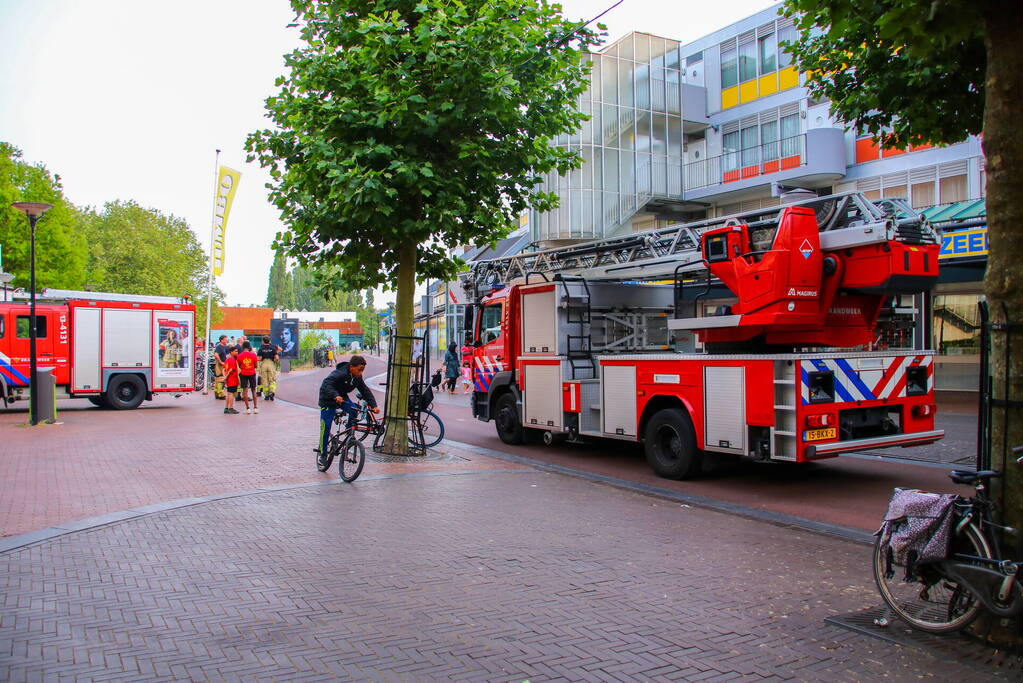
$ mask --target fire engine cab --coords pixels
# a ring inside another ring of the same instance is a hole
[[[474,263],[463,283],[476,300],[472,411],[479,420],[495,422],[499,437],[510,445],[532,440],[604,438],[643,443],[649,464],[659,476],[679,479],[698,474],[704,458],[728,454],[761,460],[805,462],[859,450],[928,444],[944,436],[935,426],[931,351],[912,348],[879,350],[877,329],[891,297],[928,291],[937,279],[939,240],[934,230],[905,207],[874,203],[853,192],[653,231]],[[705,302],[713,287],[729,293],[728,302],[707,312]]]
[[[133,409],[160,392],[184,393],[194,390],[195,306],[180,298],[52,290],[37,295],[36,314],[36,344],[37,368],[51,370],[56,379],[57,399],[86,398],[96,405],[116,409]],[[0,395],[5,402],[28,399],[30,364],[30,305],[25,294],[18,294],[13,302],[0,302]]]

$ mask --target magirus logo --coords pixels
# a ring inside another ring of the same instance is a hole
[[[793,287],[788,290],[787,296],[794,297],[818,297],[818,290],[814,289],[798,289]]]

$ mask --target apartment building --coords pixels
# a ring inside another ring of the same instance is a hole
[[[689,43],[639,32],[630,33],[591,56],[590,83],[580,100],[581,109],[592,117],[576,134],[563,136],[556,143],[579,151],[584,165],[566,176],[548,175],[542,188],[561,197],[558,211],[530,215],[531,240],[542,247],[645,230],[673,223],[777,205],[777,186],[802,187],[824,194],[857,190],[871,198],[904,197],[918,210],[946,217],[966,209],[983,216],[984,168],[980,141],[974,137],[952,146],[882,150],[873,139],[832,116],[827,102],[811,98],[792,59],[780,46],[799,37],[791,21],[780,14],[780,3]],[[975,388],[976,310],[986,256],[986,238],[974,234],[963,249],[943,249],[943,270],[947,271],[932,300],[904,304],[930,321],[917,332],[932,338],[929,343],[950,356],[967,355],[966,371],[941,373],[951,389]]]

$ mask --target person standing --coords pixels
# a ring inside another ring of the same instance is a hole
[[[240,378],[240,385],[246,414],[259,413],[256,395],[256,378],[258,362],[258,357],[252,350],[251,342],[245,341],[242,346],[242,352],[238,354],[237,359]],[[252,400],[252,409],[249,405],[250,393]]]
[[[458,347],[453,341],[449,346],[444,359],[446,385],[446,391],[451,394],[455,394],[455,384],[461,373],[461,364],[458,352]]]
[[[261,345],[258,352],[259,364],[259,387],[264,398],[269,401],[273,401],[275,396],[277,377],[277,365],[279,358],[278,348],[270,342],[269,336],[263,336]]]
[[[222,334],[219,338],[217,346],[214,348],[215,374],[214,392],[216,400],[224,400],[225,396],[224,385],[225,387],[224,364],[228,355],[228,351],[227,336]]]
[[[224,373],[226,388],[226,404],[224,414],[240,414],[234,407],[235,395],[238,390],[239,378],[237,356],[239,351],[237,346],[232,346],[228,349],[228,353],[224,365]]]

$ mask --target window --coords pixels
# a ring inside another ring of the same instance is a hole
[[[20,339],[26,339],[30,338],[29,321],[31,316],[25,315],[23,316],[17,316],[16,331],[16,337]],[[38,315],[36,317],[36,339],[45,339],[47,336],[47,317]]]
[[[932,182],[920,183],[911,185],[911,204],[914,209],[922,209],[934,205],[935,184]]]
[[[754,79],[757,75],[756,46],[755,42],[751,42],[739,46],[739,82],[745,82]]]
[[[760,64],[760,74],[763,75],[775,72],[777,67],[777,42],[775,34],[772,33],[761,37],[758,41],[759,46]]]
[[[901,185],[884,186],[883,191],[883,196],[886,198],[907,198],[907,186],[903,184]]]
[[[492,304],[484,307],[481,317],[479,341],[484,344],[490,343],[500,337],[501,330],[502,308],[502,304]]]
[[[5,319],[1,314],[0,316],[0,339],[4,338],[5,332]]]
[[[763,159],[765,162],[774,160],[778,158],[778,121],[770,121],[761,124],[761,137],[763,148]]]
[[[759,151],[758,128],[755,126],[741,129],[741,143],[742,147],[741,162],[743,167],[748,167],[753,166],[759,163]]]
[[[721,85],[722,89],[732,87],[738,84],[737,57],[737,50],[733,48],[721,51]]]
[[[967,175],[958,175],[942,178],[939,182],[940,203],[949,203],[967,201]]]
[[[740,134],[738,130],[734,132],[726,133],[723,137],[723,169],[727,171],[739,169]]]
[[[781,153],[783,158],[800,155],[800,142],[798,137],[800,133],[799,114],[792,114],[787,116],[782,117],[780,121],[781,143],[782,148]]]
[[[797,37],[796,30],[794,26],[789,25],[779,29],[777,36],[778,47],[779,49],[778,64],[779,68],[785,68],[793,64],[793,60],[792,55],[786,50],[785,43],[794,43]]]

